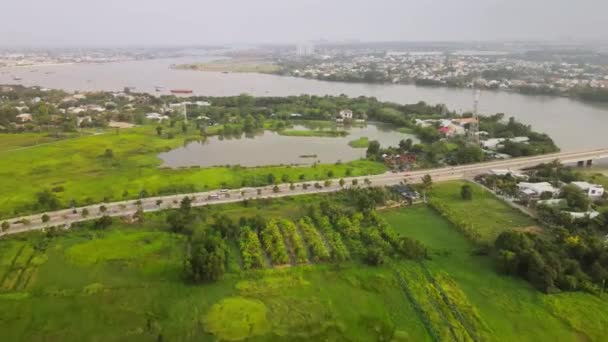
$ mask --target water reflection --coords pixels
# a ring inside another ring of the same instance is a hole
[[[306,137],[284,136],[275,132],[267,131],[260,132],[252,136],[241,135],[233,136],[215,136],[199,141],[190,141],[184,146],[159,155],[163,162],[163,167],[183,167],[198,166],[203,167],[233,165],[238,165],[251,167],[269,165],[309,165],[316,162],[325,163],[345,162],[359,159],[365,156],[365,149],[356,149],[349,146],[347,142],[363,137],[367,137],[371,140],[378,140],[382,146],[396,146],[400,140],[410,138],[417,142],[413,135],[400,133],[383,124],[369,124],[363,127],[352,127],[346,128],[350,134],[345,137]],[[308,128],[297,125],[292,129],[303,130]]]

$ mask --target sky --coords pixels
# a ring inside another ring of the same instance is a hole
[[[322,39],[332,41],[356,40],[363,41],[485,41],[510,40],[608,40],[608,26],[605,18],[608,12],[608,0],[337,0],[68,0],[2,0],[0,7],[0,46],[138,46],[161,45],[195,45],[241,43],[294,43]]]

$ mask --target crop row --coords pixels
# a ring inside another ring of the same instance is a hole
[[[342,238],[332,227],[329,218],[324,216],[319,219],[318,226],[320,230],[325,236],[329,247],[331,251],[330,253],[330,257],[332,261],[337,262],[344,261],[350,259],[350,254],[348,250],[342,240]]]
[[[299,264],[307,262],[307,252],[303,242],[302,238],[298,232],[295,224],[290,221],[286,220],[279,221],[281,231],[290,247],[295,263]]]
[[[264,258],[261,245],[257,235],[254,231],[247,227],[244,227],[240,237],[240,241],[239,243],[242,255],[243,265],[244,269],[261,268],[264,266]]]
[[[298,224],[303,236],[305,241],[309,247],[312,261],[316,262],[329,260],[329,252],[320,234],[311,223],[309,219],[301,219]]]
[[[279,229],[278,224],[276,220],[270,220],[267,224],[261,231],[261,236],[264,247],[273,264],[277,265],[286,264],[288,263],[289,259],[284,242],[283,237]]]

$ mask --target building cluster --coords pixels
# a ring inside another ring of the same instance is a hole
[[[349,54],[341,52],[334,55],[327,54],[309,58],[307,62],[289,71],[292,75],[311,78],[344,81],[363,81],[405,83],[415,83],[423,85],[440,85],[460,87],[476,87],[496,89],[544,88],[553,89],[557,92],[565,92],[574,87],[587,86],[595,88],[608,88],[608,66],[546,61],[540,61],[521,59],[514,55],[480,56],[437,53],[406,53],[394,52],[362,54]]]
[[[430,127],[435,127],[442,136],[450,138],[453,137],[466,134],[468,128],[473,124],[478,124],[478,119],[470,117],[472,118],[437,119],[416,119],[415,123],[417,126],[425,128]]]
[[[99,93],[77,93],[64,95],[59,97],[48,89],[36,87],[32,89],[39,89],[38,96],[24,96],[15,101],[6,96],[2,96],[2,93],[17,90],[12,86],[0,86],[0,105],[9,116],[7,120],[0,124],[0,131],[7,131],[32,129],[37,125],[63,126],[67,124],[75,128],[92,126],[127,127],[133,127],[129,122],[137,122],[143,120],[160,122],[169,119],[171,115],[178,116],[184,115],[184,109],[195,107],[206,107],[212,105],[207,101],[185,101],[155,105],[151,104],[147,95],[118,92],[107,93],[101,98]],[[198,119],[205,119],[201,115]],[[141,116],[141,120],[136,119]]]
[[[544,206],[557,209],[574,219],[578,219],[587,217],[592,218],[599,216],[598,212],[590,209],[586,211],[570,211],[567,200],[562,195],[564,187],[568,186],[572,186],[577,189],[592,202],[602,199],[605,195],[605,190],[602,185],[590,183],[586,181],[573,181],[569,183],[559,182],[549,182],[545,181],[539,182],[531,182],[528,175],[517,171],[497,169],[498,170],[490,170],[489,175],[502,177],[508,176],[515,180],[516,188],[515,196],[517,200],[535,207]]]

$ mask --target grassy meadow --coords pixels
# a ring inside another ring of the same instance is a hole
[[[50,143],[69,138],[73,138],[77,136],[75,133],[62,136],[58,138],[50,135],[46,133],[19,133],[17,134],[0,134],[0,153],[7,151],[32,147],[37,145]]]
[[[454,181],[435,184],[430,193],[430,201],[437,204],[445,209],[449,218],[453,222],[460,222],[468,229],[474,232],[478,237],[481,242],[493,243],[497,236],[502,232],[509,229],[536,229],[535,221],[528,217],[523,215],[516,209],[509,206],[496,197],[490,192],[479,186],[471,184],[473,193],[472,200],[463,200],[460,194],[461,186],[468,183],[461,181]]]
[[[307,180],[326,179],[331,171],[334,177],[344,177],[348,172],[355,175],[377,174],[385,171],[383,164],[367,161],[357,161],[339,164],[323,164],[312,167],[274,166],[251,168],[234,167],[192,168],[170,169],[160,167],[161,162],[157,154],[180,146],[190,139],[196,139],[200,136],[177,134],[173,140],[156,135],[155,127],[145,126],[118,131],[110,130],[104,134],[85,136],[21,150],[6,150],[8,146],[18,146],[24,142],[15,142],[14,135],[0,134],[0,144],[5,150],[0,151],[0,187],[2,191],[0,198],[0,217],[10,217],[31,212],[36,193],[46,189],[53,190],[59,198],[63,206],[68,206],[71,200],[81,204],[137,198],[144,189],[149,195],[199,191],[227,187],[237,187],[267,184],[267,175],[272,173],[278,182],[285,178],[290,181],[297,181],[302,177]],[[106,157],[106,150],[112,150],[112,157]]]
[[[365,137],[362,137],[355,140],[353,140],[349,142],[349,146],[353,147],[354,148],[367,148],[369,145],[369,138]]]
[[[245,339],[255,341],[293,341],[316,340],[350,341],[601,341],[607,334],[608,305],[605,298],[582,293],[542,294],[522,280],[497,274],[490,257],[475,255],[475,246],[433,209],[424,204],[379,212],[397,233],[417,239],[429,247],[430,259],[423,262],[395,261],[380,267],[371,267],[354,261],[337,266],[329,264],[310,264],[245,271],[241,269],[238,249],[231,249],[226,274],[221,281],[202,285],[189,284],[182,279],[182,265],[185,248],[185,237],[166,231],[165,212],[150,213],[143,224],[128,224],[117,221],[109,228],[100,230],[84,227],[52,237],[37,232],[0,240],[0,331],[5,340],[49,341],[118,340],[141,341],[236,341]],[[262,215],[266,218],[297,218],[307,204],[317,203],[323,195],[253,201],[249,205],[231,204],[197,209],[205,213],[201,226],[209,223],[214,214],[221,213],[233,217]]]

